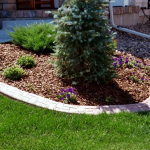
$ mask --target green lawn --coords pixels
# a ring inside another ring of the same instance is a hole
[[[61,113],[40,108],[21,103],[0,95],[0,150],[150,150],[150,113],[123,113],[112,115],[103,114],[95,116],[91,115],[83,115],[69,114]]]

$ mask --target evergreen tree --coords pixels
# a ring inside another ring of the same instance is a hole
[[[105,8],[107,4],[107,0],[66,0],[64,4],[60,7],[55,15],[54,15],[57,33],[56,38],[56,47],[55,52],[56,60],[55,64],[59,75],[62,76],[73,79],[79,79],[77,78],[83,79],[90,82],[96,81],[98,83],[102,82],[106,83],[114,78],[115,74],[114,68],[112,66],[112,56],[114,51],[116,47],[114,40],[114,35],[112,32],[107,20],[104,15],[105,11]]]

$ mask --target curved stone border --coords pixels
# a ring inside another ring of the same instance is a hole
[[[123,105],[114,105],[96,106],[83,106],[64,104],[59,102],[53,101],[49,99],[43,97],[30,93],[20,90],[18,88],[8,85],[4,83],[0,82],[0,93],[1,93],[10,97],[18,100],[27,103],[41,107],[51,109],[49,110],[54,110],[62,112],[70,113],[83,114],[92,114],[96,115],[102,113],[106,113],[108,114],[113,113],[117,113],[125,111],[128,112],[135,112],[150,111],[150,97],[143,102],[142,103]]]

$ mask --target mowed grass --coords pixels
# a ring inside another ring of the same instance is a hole
[[[30,105],[18,102],[1,95],[0,96],[0,150],[150,150],[150,113],[124,113],[109,115],[105,114],[97,115],[85,115],[67,114],[31,106]]]

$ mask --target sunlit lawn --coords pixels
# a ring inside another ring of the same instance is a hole
[[[150,113],[123,113],[110,115],[104,114],[99,115],[95,116],[91,115],[85,115],[67,114],[48,110],[32,106],[15,101],[1,95],[0,96],[0,150],[150,150]]]

